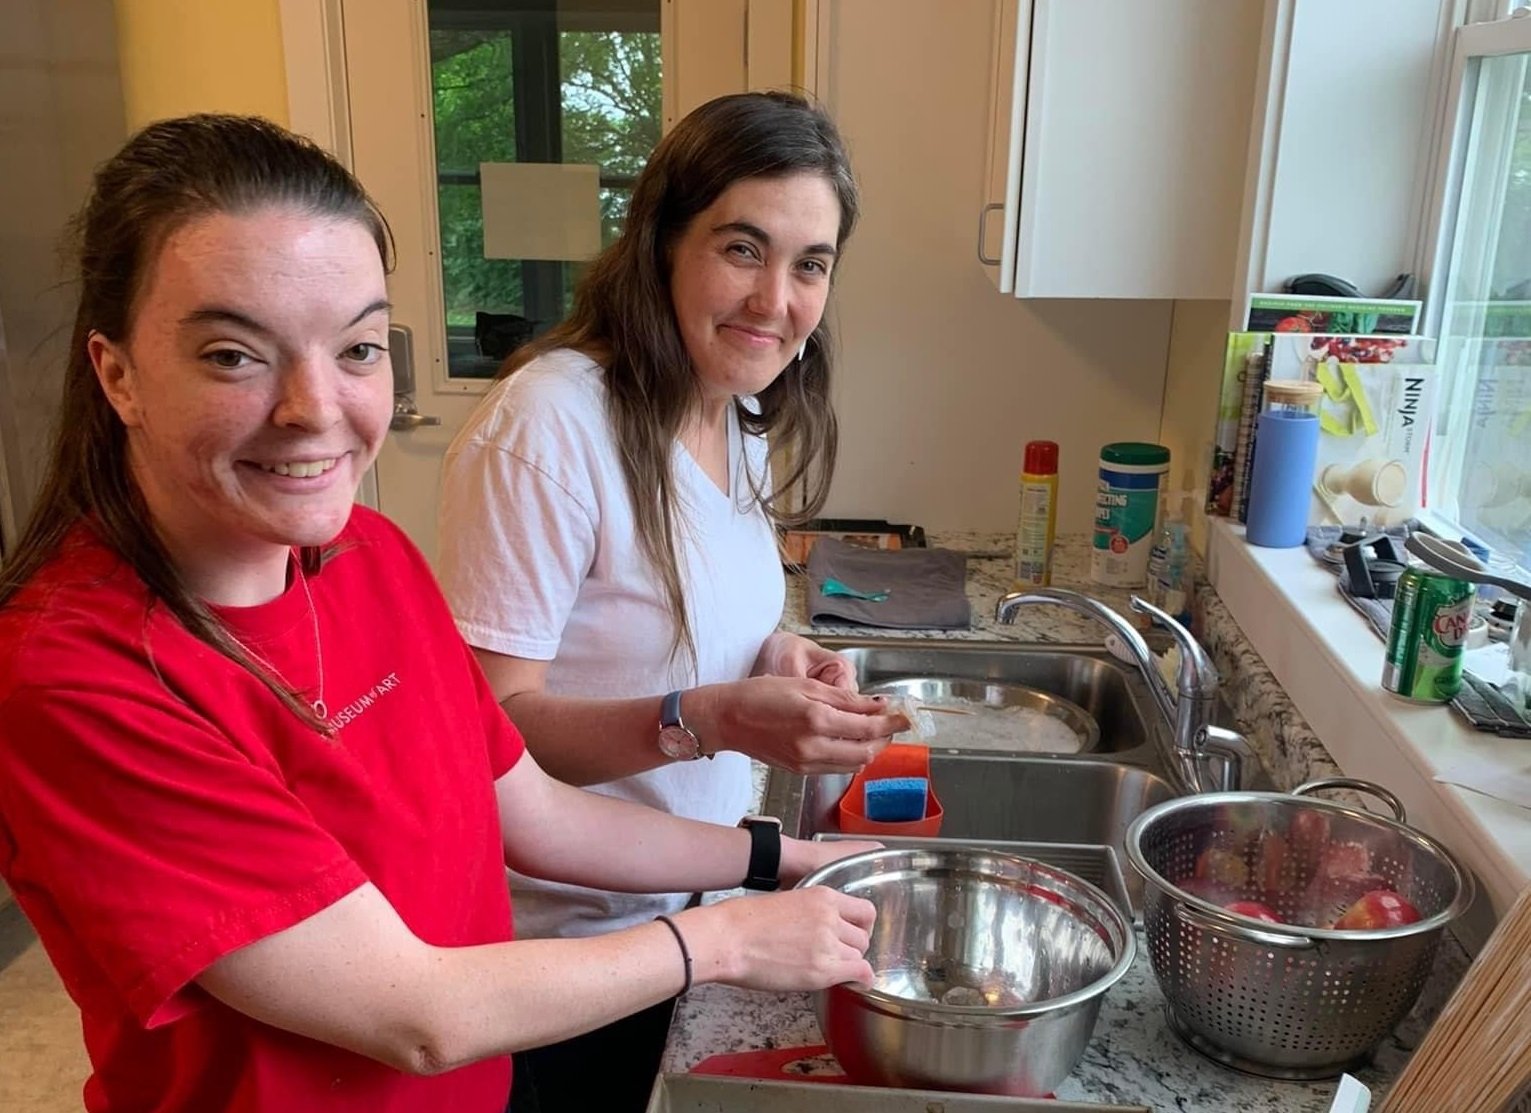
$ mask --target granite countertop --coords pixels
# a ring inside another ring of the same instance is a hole
[[[1188,1047],[1167,1026],[1162,995],[1150,969],[1145,942],[1139,928],[1139,955],[1126,977],[1106,994],[1091,1041],[1080,1063],[1055,1095],[1060,1099],[1146,1105],[1155,1110],[1173,1110],[1179,1113],[1327,1113],[1335,1084],[1282,1082],[1253,1077],[1214,1063]],[[666,1072],[684,1072],[718,1053],[821,1045],[823,1041],[813,1010],[813,997],[805,993],[767,993],[714,985],[697,986],[677,1007],[661,1067]],[[1395,1077],[1466,969],[1466,957],[1453,945],[1445,948],[1413,1011],[1376,1052],[1374,1065],[1357,1074],[1375,1092]]]
[[[1099,624],[1083,615],[1057,607],[1021,607],[1013,625],[1000,625],[993,619],[997,599],[1012,589],[1014,571],[1013,538],[1000,534],[966,533],[935,534],[930,537],[931,545],[970,554],[967,564],[967,593],[973,618],[970,630],[895,630],[855,625],[812,625],[806,612],[806,575],[789,575],[782,629],[816,637],[853,637],[886,636],[908,638],[1101,643],[1105,632]],[[1090,551],[1087,535],[1064,535],[1055,544],[1053,582],[1059,586],[1088,586],[1089,593],[1132,618],[1127,603],[1133,591],[1092,584],[1089,579]]]
[[[1209,1061],[1183,1044],[1167,1027],[1163,997],[1151,972],[1145,943],[1139,928],[1139,955],[1128,974],[1105,998],[1095,1032],[1082,1060],[1056,1096],[1073,1100],[1134,1103],[1186,1113],[1321,1113],[1328,1109],[1334,1085],[1276,1082],[1245,1075]],[[1220,670],[1223,694],[1277,787],[1287,788],[1316,777],[1338,775],[1339,769],[1242,634],[1209,585],[1197,583],[1194,629]],[[790,577],[783,629],[813,636],[886,637],[1100,643],[1105,631],[1089,618],[1057,607],[1023,607],[1014,626],[1000,626],[993,621],[995,603],[1011,586],[1013,566],[1007,534],[933,534],[931,544],[969,553],[967,591],[974,619],[968,631],[894,631],[855,626],[811,626],[807,620],[803,577]],[[694,989],[677,1009],[662,1063],[665,1071],[685,1071],[719,1053],[818,1045],[822,1042],[808,993],[770,994],[708,984]],[[1374,1064],[1359,1075],[1376,1092],[1395,1076],[1462,976],[1468,959],[1448,933],[1434,969],[1413,1011],[1376,1052]],[[1089,537],[1060,536],[1055,549],[1053,582],[1059,586],[1078,587],[1131,617],[1127,604],[1131,592],[1089,583]]]

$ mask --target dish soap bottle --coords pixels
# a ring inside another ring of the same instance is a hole
[[[1015,586],[1019,588],[1050,585],[1054,542],[1058,479],[1058,444],[1050,441],[1030,441],[1025,446],[1020,495],[1020,507],[1016,537],[1016,571]]]
[[[1166,518],[1157,535],[1149,556],[1147,593],[1149,601],[1189,628],[1191,621],[1191,550],[1189,526],[1185,514],[1185,506],[1192,493],[1182,492],[1171,503]]]

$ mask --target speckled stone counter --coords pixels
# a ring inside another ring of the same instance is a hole
[[[1186,1113],[1321,1113],[1328,1109],[1334,1085],[1275,1082],[1244,1075],[1207,1060],[1183,1044],[1166,1025],[1163,996],[1154,980],[1140,931],[1138,960],[1128,974],[1106,997],[1091,1044],[1058,1096],[1072,1100],[1133,1103]],[[1242,634],[1210,586],[1200,582],[1195,602],[1196,633],[1220,669],[1224,696],[1276,785],[1287,789],[1312,778],[1338,774],[1339,769]],[[994,604],[1012,585],[1011,539],[1003,534],[937,534],[930,543],[970,553],[967,588],[974,622],[970,631],[894,631],[855,626],[811,626],[807,620],[803,578],[790,577],[784,628],[808,635],[868,638],[880,636],[1099,644],[1105,631],[1090,619],[1058,607],[1023,607],[1013,626],[993,622]],[[662,1067],[682,1072],[719,1053],[816,1045],[822,1043],[809,994],[768,994],[711,985],[696,988],[677,1009]],[[1375,1091],[1386,1088],[1466,970],[1467,958],[1448,934],[1434,970],[1413,1012],[1378,1050],[1373,1066],[1359,1074]],[[1088,537],[1064,536],[1055,549],[1054,584],[1092,594],[1128,616],[1128,591],[1090,583]],[[764,786],[764,768],[757,769],[757,789]]]
[[[888,636],[909,638],[1100,643],[1105,632],[1099,624],[1085,616],[1058,607],[1022,607],[1013,625],[999,625],[993,618],[996,603],[1012,586],[1014,568],[1013,539],[1005,535],[960,533],[931,535],[931,545],[970,554],[967,563],[967,592],[972,614],[971,630],[892,630],[854,625],[811,625],[806,612],[805,576],[789,576],[783,628],[811,636]],[[1105,587],[1089,582],[1089,538],[1083,535],[1060,537],[1055,548],[1053,581],[1056,586],[1079,588],[1128,615],[1129,590]]]
[[[1092,1039],[1081,1062],[1057,1092],[1059,1098],[1078,1101],[1134,1103],[1179,1113],[1322,1113],[1329,1108],[1334,1085],[1276,1082],[1242,1074],[1207,1060],[1181,1042],[1166,1025],[1162,995],[1150,970],[1141,933],[1139,958],[1125,978],[1106,995]],[[711,985],[695,988],[677,1010],[661,1069],[684,1072],[710,1056],[724,1052],[812,1046],[823,1043],[808,993],[773,994]],[[1357,1075],[1376,1092],[1395,1076],[1465,970],[1465,959],[1455,947],[1446,948],[1414,1011],[1378,1050],[1374,1065]]]

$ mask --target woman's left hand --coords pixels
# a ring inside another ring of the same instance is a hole
[[[884,848],[882,843],[863,840],[838,840],[820,841],[802,840],[783,836],[779,876],[782,888],[789,888],[795,885],[804,877],[833,861],[852,855]]]
[[[753,674],[808,678],[852,692],[859,691],[855,667],[844,656],[821,646],[807,638],[787,632],[776,632],[769,636],[761,647]]]

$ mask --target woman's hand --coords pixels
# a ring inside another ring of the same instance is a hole
[[[859,840],[839,840],[823,841],[801,840],[783,836],[782,841],[781,860],[779,870],[780,881],[784,888],[795,885],[808,875],[831,862],[855,854],[883,849],[882,843]]]
[[[859,690],[854,666],[842,655],[827,649],[804,637],[792,633],[776,632],[769,636],[762,645],[752,675],[808,678],[852,692]]]
[[[726,684],[704,686],[688,694],[684,705],[687,723],[695,730],[705,752],[740,750],[770,765],[805,774],[854,772],[872,760],[887,744],[892,735],[911,726],[903,714],[891,711],[880,698],[865,696],[809,678],[760,676]]]
[[[694,979],[770,991],[818,990],[849,981],[870,986],[873,972],[864,957],[876,913],[871,902],[820,886],[807,889],[733,899],[683,912],[674,917],[692,954]]]

